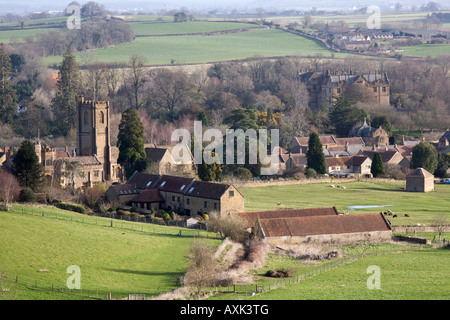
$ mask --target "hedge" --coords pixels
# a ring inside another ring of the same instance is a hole
[[[85,208],[81,206],[67,203],[66,203],[59,202],[55,203],[55,206],[61,209],[72,211],[85,214],[86,212]]]

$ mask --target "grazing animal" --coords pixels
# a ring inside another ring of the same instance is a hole
[[[387,212],[383,212],[384,215],[387,215]]]
[[[282,203],[283,202],[278,202],[277,205],[281,205]]]
[[[409,217],[409,214],[405,214],[405,217]]]
[[[330,187],[335,188],[335,186],[334,185],[330,185]]]
[[[393,215],[393,218],[397,217],[397,215]]]
[[[340,187],[343,189],[346,189],[346,187],[344,186]]]

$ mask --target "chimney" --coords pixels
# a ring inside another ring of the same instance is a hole
[[[76,157],[76,149],[73,149],[72,154],[73,157]]]
[[[65,146],[65,152],[68,153],[69,151],[69,150],[68,146]]]
[[[375,151],[376,150],[376,146],[374,143],[372,146],[372,150]]]

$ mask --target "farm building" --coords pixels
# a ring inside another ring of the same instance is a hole
[[[434,176],[426,170],[422,168],[417,168],[410,173],[406,177],[406,191],[413,192],[427,192],[434,191]]]
[[[364,241],[377,242],[391,239],[392,231],[390,225],[382,213],[369,213],[371,214],[331,215],[316,215],[296,217],[270,218],[258,219],[255,224],[254,230],[254,234],[265,239],[270,245],[287,244],[314,243],[330,243],[349,244]]]

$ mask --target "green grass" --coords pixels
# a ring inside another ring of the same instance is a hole
[[[148,64],[155,65],[170,64],[172,59],[177,63],[202,63],[249,58],[253,56],[261,56],[265,57],[297,55],[302,56],[321,54],[325,57],[331,57],[331,51],[315,41],[279,30],[259,29],[254,29],[250,31],[225,35],[203,36],[141,37],[130,43],[121,44],[113,47],[91,50],[88,54],[98,61],[107,62],[123,62],[127,63],[133,54],[137,54],[146,58]],[[46,57],[43,61],[48,65],[60,63],[62,57]],[[79,64],[83,64],[83,53],[76,54]]]
[[[428,44],[424,43],[424,44],[417,45],[405,47],[400,48],[404,50],[402,54],[406,56],[429,57],[427,56],[435,57],[443,55],[450,55],[450,44]]]
[[[265,210],[281,208],[306,208],[335,206],[339,212],[345,212],[356,213],[385,211],[389,209],[398,214],[397,218],[389,218],[393,225],[414,225],[418,223],[425,225],[430,224],[437,215],[443,215],[450,220],[450,186],[435,184],[435,192],[425,193],[404,192],[405,182],[383,182],[374,180],[366,182],[348,182],[340,184],[346,187],[346,189],[336,188],[331,188],[329,184],[338,184],[335,182],[331,182],[277,186],[245,188],[240,189],[245,198],[245,211]],[[346,207],[356,205],[394,205],[389,207],[364,209],[349,211]],[[407,213],[411,217],[403,217]],[[277,206],[279,202],[283,203]]]
[[[10,283],[11,292],[7,298],[18,299],[66,299],[74,296],[62,294],[49,289],[66,288],[66,282],[69,276],[66,271],[70,265],[78,265],[81,270],[81,289],[85,292],[98,293],[99,298],[105,298],[108,291],[116,298],[125,297],[131,293],[140,293],[152,296],[169,291],[179,285],[179,278],[184,272],[187,266],[186,253],[193,238],[176,236],[179,228],[159,226],[154,225],[115,221],[114,227],[111,229],[110,219],[91,217],[49,207],[44,208],[45,216],[41,214],[43,208],[34,208],[35,215],[21,213],[22,206],[15,206],[12,212],[0,212],[0,271],[13,279],[18,276],[18,284]],[[35,282],[40,290],[33,289]],[[44,269],[49,272],[39,272]],[[28,283],[33,288],[27,288]],[[160,232],[155,234],[153,230]],[[29,211],[29,207],[24,208]],[[72,217],[73,221],[68,220]]]
[[[58,28],[42,28],[40,29],[34,29],[12,30],[6,30],[0,31],[0,42],[8,43],[13,42],[24,42],[27,37],[31,37],[33,38],[42,33],[51,31],[52,30],[61,30]]]
[[[394,253],[377,256],[366,256],[346,265],[317,274],[298,283],[259,294],[249,299],[268,300],[448,300],[450,296],[450,279],[448,275],[450,268],[450,250],[438,249],[426,249],[426,250],[403,253]],[[380,279],[381,289],[367,289],[367,280],[373,274],[367,274],[368,266],[378,266],[380,270]]]
[[[136,35],[158,35],[177,34],[200,33],[247,28],[257,28],[260,26],[253,24],[225,22],[216,22],[198,21],[183,23],[177,23],[169,21],[150,21],[148,22],[131,22],[129,23]]]

